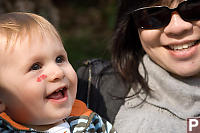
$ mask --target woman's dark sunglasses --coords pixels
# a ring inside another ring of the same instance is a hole
[[[161,6],[147,7],[141,8],[134,10],[131,14],[133,17],[137,28],[146,29],[158,29],[167,26],[171,20],[172,12],[177,11],[181,17],[184,21],[195,21],[200,20],[200,0],[193,0],[189,1],[185,1],[180,3],[177,8],[171,9],[165,6]]]

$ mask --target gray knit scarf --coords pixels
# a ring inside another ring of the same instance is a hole
[[[175,77],[174,77],[169,73],[158,65],[156,64],[146,55],[143,59],[144,63],[144,65],[148,73],[148,84],[149,86],[152,90],[152,97],[149,96],[147,99],[147,102],[156,106],[166,109],[170,112],[171,112],[178,117],[186,120],[187,118],[200,116],[200,77],[179,78]],[[141,64],[139,68],[140,73],[142,74],[145,72]],[[140,95],[143,99],[145,96],[141,94],[142,95]]]
[[[143,101],[146,96],[144,92],[140,92],[137,96],[125,99],[125,105],[122,105],[115,119],[114,126],[119,133],[183,133],[187,131],[187,118],[196,117],[200,116],[200,78],[196,77],[182,78],[178,78],[173,76],[165,70],[158,65],[153,62],[146,54],[143,59],[144,65],[148,73],[148,86],[152,89],[151,94],[147,98],[145,102],[139,106],[134,107]],[[139,72],[144,76],[144,67],[140,64],[139,68]],[[129,93],[129,95],[134,94],[133,89]]]

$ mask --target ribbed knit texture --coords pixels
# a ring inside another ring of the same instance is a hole
[[[145,95],[142,91],[139,96],[133,98],[127,99],[124,105],[120,109],[116,117],[115,121],[114,126],[119,133],[162,133],[183,133],[187,131],[187,123],[186,119],[190,117],[195,117],[199,116],[200,112],[200,78],[186,78],[180,79],[176,78],[171,75],[166,71],[156,64],[146,55],[143,59],[145,65],[148,73],[149,86],[152,90],[151,92],[151,96],[152,97],[148,96],[146,102],[137,107],[133,107],[139,104],[145,97]],[[140,73],[144,73],[142,65],[140,65],[139,69]],[[130,91],[129,95],[135,93],[132,91]]]

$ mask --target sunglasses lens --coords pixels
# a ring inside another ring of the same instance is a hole
[[[198,0],[195,1],[197,2],[186,2],[179,7],[179,13],[184,20],[189,21],[195,21],[200,20],[200,1]]]
[[[154,7],[152,8],[147,8],[139,9],[133,12],[133,16],[135,23],[138,28],[147,29],[156,29],[166,26],[169,22],[171,18],[171,13],[168,8],[162,7]]]

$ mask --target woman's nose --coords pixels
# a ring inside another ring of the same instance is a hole
[[[49,74],[48,73],[47,78],[49,82],[53,82],[63,79],[65,75],[64,72],[63,68],[56,64],[55,64],[51,66],[48,71],[50,72],[48,72]]]
[[[164,33],[168,35],[169,36],[182,36],[191,31],[192,31],[193,27],[193,24],[189,22],[183,20],[180,15],[176,12],[173,12],[172,15],[170,23],[164,28]]]

